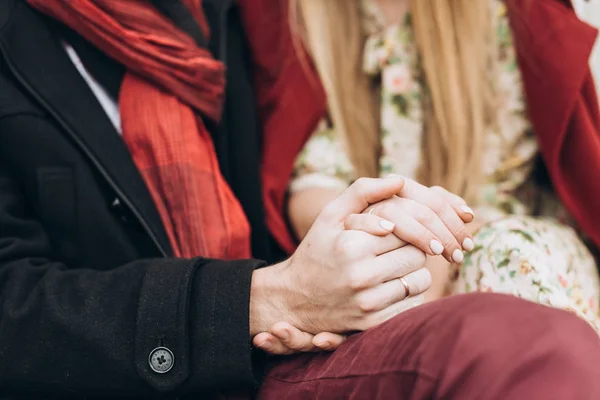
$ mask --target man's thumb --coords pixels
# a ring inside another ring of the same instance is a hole
[[[323,210],[320,217],[342,221],[349,215],[363,212],[368,206],[390,198],[397,194],[403,189],[405,181],[402,176],[395,175],[391,175],[385,178],[361,178],[356,181],[337,198],[327,205]]]

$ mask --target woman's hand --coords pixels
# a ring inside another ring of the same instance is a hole
[[[261,333],[253,338],[253,344],[257,347],[273,355],[289,355],[302,352],[331,351],[335,350],[346,340],[346,336],[342,335],[324,332],[317,335],[314,335],[301,331],[290,324],[285,322],[280,322],[273,325],[270,331]]]
[[[326,332],[314,335],[304,332],[285,322],[280,322],[272,326],[270,332],[262,332],[253,339],[254,346],[272,355],[290,355],[303,352],[334,351],[342,345],[347,340],[347,336],[343,335]],[[424,295],[419,295],[405,300],[405,310],[415,307],[424,303]]]
[[[367,230],[375,234],[377,228],[382,233],[386,230],[382,223],[386,225],[390,223],[394,225],[393,232],[398,238],[415,246],[430,256],[442,255],[451,263],[460,263],[464,260],[463,251],[470,251],[475,247],[470,230],[466,225],[474,220],[474,214],[472,210],[461,197],[453,194],[440,187],[429,188],[409,179],[405,179],[405,184],[402,190],[395,196],[389,199],[370,206],[361,214],[350,215],[346,220],[346,229],[357,230]]]

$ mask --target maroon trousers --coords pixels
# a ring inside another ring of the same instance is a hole
[[[282,359],[273,363],[258,394],[259,399],[273,400],[288,399],[379,399],[392,400],[457,399],[464,400],[475,399],[496,400],[525,399],[600,400],[600,339],[588,325],[571,314],[503,295],[487,294],[472,294],[448,298],[413,309],[376,328],[352,337],[339,349],[332,353],[313,353]]]

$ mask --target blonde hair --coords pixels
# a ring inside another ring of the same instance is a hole
[[[410,0],[413,25],[427,89],[423,103],[425,119],[422,162],[418,178],[424,184],[441,185],[470,199],[474,194],[474,189],[480,181],[483,138],[496,122],[496,106],[494,80],[496,49],[492,9],[490,0]],[[328,97],[329,116],[336,131],[344,141],[349,156],[359,176],[377,176],[380,149],[379,117],[379,98],[371,80],[362,70],[362,54],[365,37],[362,27],[361,0],[292,0],[292,24],[299,27],[299,34],[312,58]]]

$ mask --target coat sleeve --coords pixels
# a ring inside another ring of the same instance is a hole
[[[252,260],[231,262],[203,259],[152,259],[135,261],[107,271],[73,269],[53,259],[53,249],[41,224],[32,216],[20,191],[6,169],[0,165],[0,392],[9,393],[43,392],[52,394],[113,395],[150,396],[161,393],[181,393],[225,383],[238,386],[256,384],[256,376],[260,374],[260,365],[253,356],[249,333],[249,302],[251,278],[255,268],[262,266],[261,262]],[[150,367],[149,356],[156,347],[165,347],[173,354],[173,366],[167,373],[157,373]]]

